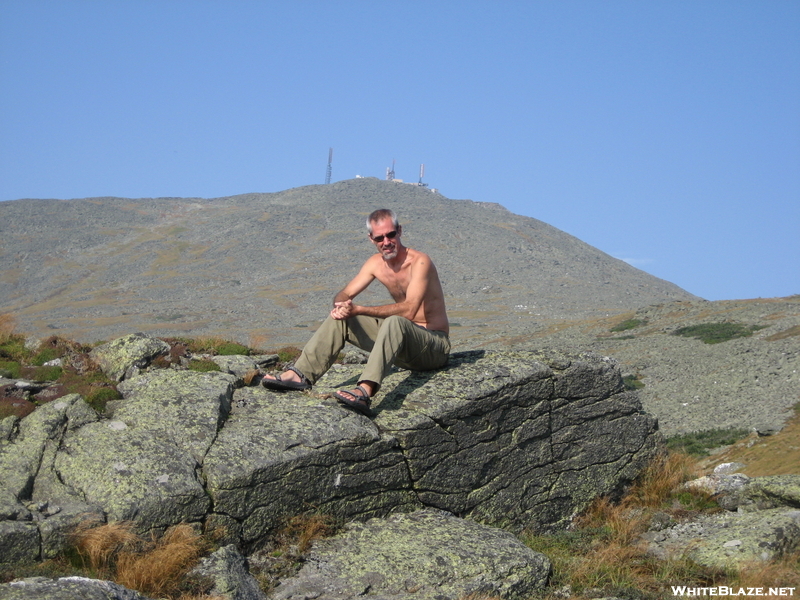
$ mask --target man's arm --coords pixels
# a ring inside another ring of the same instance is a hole
[[[333,300],[333,308],[330,314],[333,318],[342,320],[351,316],[350,307],[354,298],[370,285],[375,278],[371,263],[372,259],[368,259],[364,264],[358,274],[341,290],[336,294]]]
[[[374,259],[370,258],[364,264],[357,275],[341,290],[334,296],[334,304],[355,298],[359,294],[370,285],[375,278],[372,263]]]

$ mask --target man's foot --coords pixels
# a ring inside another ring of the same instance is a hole
[[[356,411],[366,416],[372,416],[373,414],[370,408],[371,400],[370,393],[366,387],[362,385],[358,385],[352,390],[348,391],[342,390],[338,391],[333,394],[339,403],[346,407]]]
[[[261,380],[261,385],[269,389],[280,391],[302,391],[311,389],[312,385],[308,381],[302,373],[293,367],[287,367],[287,370],[279,375],[264,375]]]

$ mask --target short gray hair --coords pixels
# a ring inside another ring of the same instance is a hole
[[[379,209],[372,212],[366,220],[366,226],[370,236],[372,233],[372,224],[385,219],[391,219],[396,230],[399,226],[398,220],[394,212],[390,209]]]

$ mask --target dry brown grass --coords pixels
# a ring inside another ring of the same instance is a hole
[[[683,453],[672,452],[659,455],[654,459],[637,480],[625,498],[623,504],[630,506],[641,506],[652,508],[660,506],[683,483],[701,475],[696,464],[696,459]]]
[[[791,554],[785,555],[780,559],[768,563],[758,562],[751,563],[740,569],[735,582],[731,585],[735,587],[759,587],[766,588],[771,587],[784,588],[795,587],[795,595],[800,587],[800,550]]]
[[[9,313],[0,314],[0,343],[4,343],[10,340],[14,333],[16,328],[16,324],[13,316]]]
[[[566,585],[574,593],[592,589],[613,590],[636,590],[645,597],[659,595],[668,584],[690,581],[710,583],[722,575],[717,571],[700,567],[687,560],[663,561],[647,555],[645,548],[638,543],[639,536],[649,528],[654,512],[661,510],[671,513],[677,518],[681,518],[692,511],[676,502],[675,495],[683,483],[697,476],[694,460],[690,457],[679,453],[666,453],[655,458],[621,500],[616,502],[608,498],[598,498],[574,521],[574,530],[549,536],[533,536],[526,539],[528,545],[550,557],[554,565],[554,574],[550,590],[558,590]]]
[[[702,566],[686,558],[657,559],[648,555],[638,537],[649,528],[654,511],[664,511],[679,520],[688,518],[701,507],[710,506],[709,498],[696,491],[688,492],[681,487],[683,483],[702,474],[702,464],[688,456],[674,452],[657,457],[618,503],[602,497],[598,499],[574,521],[575,530],[548,536],[531,536],[525,540],[533,549],[545,553],[554,563],[554,573],[549,590],[549,598],[582,598],[601,590],[605,593],[622,597],[651,598],[667,597],[671,585],[707,587],[724,585],[733,588],[800,588],[800,551],[766,563],[756,562],[737,569],[718,569]]]
[[[751,477],[774,475],[785,475],[789,474],[800,475],[800,403],[794,407],[795,415],[788,420],[784,428],[777,434],[763,437],[753,434],[732,445],[724,451],[704,459],[700,463],[705,470],[710,471],[719,464],[727,462],[739,462],[747,465],[740,471]]]
[[[792,337],[800,336],[800,325],[797,325],[790,328],[764,338],[765,340],[770,341],[777,341],[782,339],[786,339]]]
[[[328,537],[336,533],[338,526],[333,517],[315,512],[308,512],[287,519],[282,527],[272,537],[267,545],[249,557],[251,571],[263,591],[269,593],[284,579],[294,576],[302,563],[303,554],[309,551],[314,541],[321,538]]]
[[[207,541],[189,525],[183,524],[171,527],[160,537],[147,540],[134,533],[132,523],[118,522],[79,530],[74,533],[73,538],[76,549],[84,564],[100,577],[110,579],[126,587],[154,597],[187,600],[191,598],[210,600],[208,596],[200,595],[181,589],[186,575],[209,548]]]
[[[101,575],[106,576],[111,574],[116,556],[122,552],[126,552],[140,545],[141,539],[134,533],[132,524],[127,522],[118,522],[98,526],[94,523],[87,526],[81,526],[72,534],[73,542],[77,551],[86,566]]]
[[[261,354],[266,353],[262,350],[267,347],[268,343],[269,337],[268,335],[263,334],[249,333],[249,346],[254,349],[257,349],[257,353]]]
[[[316,513],[299,515],[288,519],[286,525],[278,535],[285,540],[294,540],[296,544],[298,553],[302,554],[308,551],[315,540],[333,535],[335,527],[332,517],[325,515]]]
[[[117,560],[116,581],[127,588],[137,590],[149,595],[159,597],[176,591],[180,580],[196,563],[202,554],[205,546],[201,536],[188,525],[179,525],[171,528],[147,551],[142,553],[126,552],[121,553]]]

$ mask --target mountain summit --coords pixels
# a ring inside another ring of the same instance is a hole
[[[436,264],[446,292],[454,339],[474,345],[533,330],[555,320],[614,314],[665,301],[699,299],[677,286],[650,275],[536,219],[513,214],[498,204],[449,199],[424,187],[370,178],[359,178],[326,185],[312,185],[269,194],[249,194],[220,198],[21,200],[0,203],[0,313],[13,313],[20,330],[37,336],[56,335],[88,342],[142,330],[160,336],[218,336],[250,343],[302,345],[317,322],[327,314],[332,296],[349,280],[374,249],[366,237],[365,219],[374,208],[393,208],[402,224],[405,244],[429,254]],[[366,305],[390,301],[377,282],[360,297]]]

